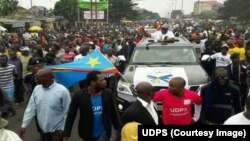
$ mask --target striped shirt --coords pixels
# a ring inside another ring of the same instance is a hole
[[[14,74],[16,73],[16,69],[14,65],[10,64],[9,64],[5,67],[0,67],[0,87],[4,89],[9,88],[13,88],[14,86]]]

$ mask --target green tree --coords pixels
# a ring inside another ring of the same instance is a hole
[[[151,11],[149,11],[145,9],[144,9],[140,11],[139,12],[138,20],[142,20],[153,19],[159,19],[160,17],[158,13],[155,13]]]
[[[109,0],[109,21],[114,22],[118,22],[122,19],[124,18],[128,19],[132,19],[132,20],[137,18],[138,14],[136,10],[133,10],[134,6],[138,5],[134,3],[133,4],[132,0]],[[55,4],[54,11],[53,13],[56,15],[65,17],[69,22],[73,23],[78,20],[77,19],[78,0],[60,0]],[[80,11],[89,10],[87,9],[80,9]],[[105,10],[105,14],[107,14],[106,12]]]
[[[125,18],[127,19],[134,20],[138,17],[138,13],[137,11],[133,9],[137,4],[132,2],[132,0],[109,0],[109,18],[110,20],[108,21],[118,22],[122,19]]]
[[[78,4],[77,0],[61,0],[57,2],[56,2],[53,13],[58,16],[62,16],[66,18],[72,26],[77,20],[77,14]]]
[[[17,9],[18,0],[0,0],[0,15],[2,16],[6,16],[14,13]]]
[[[249,14],[250,12],[250,8],[249,10],[250,4],[250,0],[228,0],[224,2],[223,7],[219,9],[220,14],[222,19],[228,19],[230,17],[236,17],[241,20],[250,20]]]
[[[197,16],[197,17],[201,19],[216,19],[217,17],[217,12],[215,11],[204,11]]]

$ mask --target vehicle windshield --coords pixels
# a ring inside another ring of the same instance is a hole
[[[156,29],[146,29],[147,32],[152,33],[156,32],[158,30]]]
[[[190,47],[149,47],[149,49],[137,47],[131,59],[131,63],[139,63],[144,64],[142,63],[149,64],[166,64],[170,63],[175,64],[190,64],[197,63],[197,58],[196,58],[194,50]]]

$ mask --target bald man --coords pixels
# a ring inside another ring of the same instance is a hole
[[[200,105],[201,104],[201,100],[200,96],[196,93],[192,91],[185,89],[185,87],[186,83],[184,79],[180,77],[175,77],[170,80],[169,87],[168,89],[163,89],[155,93],[153,100],[155,102],[162,102],[163,108],[162,116],[164,125],[188,125],[192,123],[193,123],[192,113],[191,108],[192,108],[192,104],[196,104]]]
[[[133,122],[131,121],[137,122],[143,125],[158,125],[159,123],[159,117],[153,105],[152,99],[153,97],[154,91],[153,87],[150,83],[146,82],[142,82],[138,84],[137,83],[136,90],[138,95],[137,100],[126,109],[122,115],[122,124],[124,125],[129,122]]]
[[[49,69],[40,69],[36,74],[36,81],[37,85],[34,89],[31,96],[27,107],[24,114],[22,125],[20,131],[20,135],[23,139],[25,132],[25,130],[35,116],[37,116],[38,123],[40,128],[41,128],[41,133],[42,141],[54,141],[54,140],[58,141],[62,140],[62,135],[70,102],[71,102],[71,100],[69,92],[64,86],[55,82],[54,79],[52,71]]]

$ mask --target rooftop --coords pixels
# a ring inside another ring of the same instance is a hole
[[[215,0],[211,0],[209,1],[196,1],[195,4],[201,3],[202,4],[206,3],[207,4],[216,4],[221,5],[221,3]]]

